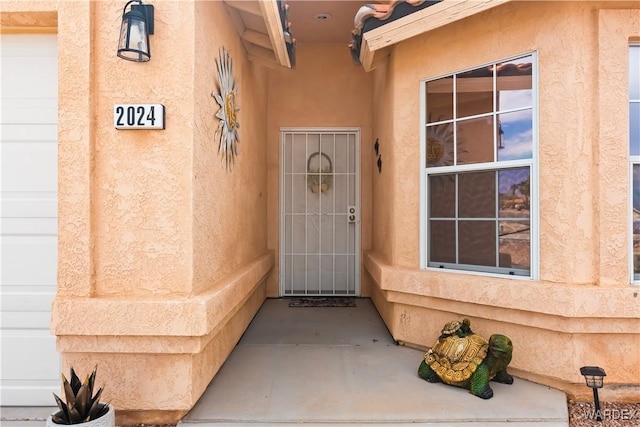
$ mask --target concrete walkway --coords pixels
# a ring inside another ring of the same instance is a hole
[[[265,302],[241,340],[192,411],[179,423],[179,427],[260,427],[308,424],[314,427],[334,427],[342,425],[356,425],[360,427],[384,426],[495,427],[519,426],[568,427],[568,414],[565,394],[559,391],[517,378],[513,385],[492,384],[495,394],[491,400],[482,400],[461,389],[441,384],[431,384],[417,377],[417,368],[423,356],[422,351],[395,345],[370,299],[356,299],[356,307],[342,308],[289,308],[287,299],[270,299]],[[4,408],[0,412],[1,427],[42,427],[55,408]]]
[[[442,427],[459,426],[525,426],[568,427],[568,414],[565,393],[517,378],[513,385],[491,383],[495,393],[492,399],[484,400],[469,394],[466,390],[440,384],[431,384],[417,377],[417,368],[423,356],[422,351],[396,345],[369,299],[357,299],[356,308],[290,308],[287,299],[270,299],[265,302],[241,340],[192,411],[179,423],[179,427],[260,427],[281,425],[310,424],[314,427],[346,425],[353,424],[361,427],[387,425],[400,426],[417,425]]]

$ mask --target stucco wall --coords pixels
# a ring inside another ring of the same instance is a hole
[[[378,139],[380,146],[379,151],[383,159],[382,172],[374,175],[371,188],[372,209],[377,209],[372,215],[371,234],[372,252],[389,261],[396,258],[395,222],[394,217],[400,213],[395,204],[387,204],[398,194],[405,192],[406,178],[404,182],[398,180],[398,169],[402,169],[402,165],[397,158],[396,151],[402,142],[395,142],[395,122],[392,110],[395,79],[392,67],[387,63],[383,63],[373,74],[373,111],[374,133]],[[415,180],[417,174],[415,174],[410,181]]]
[[[376,286],[375,301],[395,338],[420,348],[432,344],[444,322],[463,316],[470,317],[475,328],[483,334],[502,332],[513,337],[516,351],[512,364],[517,375],[567,390],[569,394],[589,396],[578,368],[584,365],[599,365],[607,370],[608,398],[634,398],[640,386],[640,289],[629,284],[628,261],[628,130],[627,60],[629,40],[640,36],[640,11],[628,1],[622,5],[636,8],[624,11],[610,9],[622,4],[586,2],[514,2],[396,44],[387,65],[375,70],[376,91],[374,101],[374,134],[387,135],[382,152],[394,152],[384,160],[393,182],[373,183],[372,251],[365,256],[365,267]],[[419,270],[420,120],[419,81],[531,51],[538,51],[539,95],[540,280],[524,280]]]
[[[221,2],[164,1],[155,3],[155,34],[150,37],[152,61],[135,64],[115,57],[124,2],[87,0],[70,2],[3,2],[3,20],[26,32],[57,31],[59,54],[59,256],[58,291],[52,306],[52,327],[66,372],[71,365],[82,373],[99,364],[99,381],[105,384],[104,398],[116,405],[120,422],[174,423],[192,407],[235,345],[265,298],[265,277],[275,262],[266,240],[266,70],[248,63],[239,39]],[[239,86],[240,154],[232,173],[223,170],[214,137],[217,106],[210,93],[217,89],[216,59],[221,45],[228,49],[234,61],[234,74]],[[113,108],[116,103],[162,103],[166,109],[166,130],[115,130],[113,123]]]
[[[208,288],[215,282],[267,252],[267,233],[266,210],[267,202],[266,165],[267,142],[265,135],[267,115],[267,68],[250,63],[244,55],[244,48],[222,1],[196,2],[195,75],[193,93],[196,108],[193,162],[194,249],[194,293]],[[219,58],[221,46],[228,50],[233,62],[233,73],[238,89],[239,152],[232,171],[226,170],[223,158],[218,150],[219,140],[213,138],[219,122],[214,116],[218,110],[218,105],[210,93],[219,93],[217,70],[215,60]]]
[[[364,251],[370,247],[370,229],[371,205],[369,188],[376,158],[374,156],[373,144],[376,136],[371,133],[371,113],[372,109],[371,76],[352,63],[346,44],[300,44],[296,47],[297,65],[295,70],[271,69],[269,73],[268,119],[266,138],[268,145],[267,151],[268,167],[268,236],[269,248],[274,250],[277,258],[274,273],[270,275],[267,286],[269,296],[279,296],[279,274],[278,270],[279,246],[279,226],[280,204],[279,200],[280,164],[280,129],[284,127],[304,127],[309,128],[330,127],[355,127],[361,130],[361,231],[361,246]],[[366,296],[368,285],[363,278],[361,290]]]
[[[172,2],[156,4],[155,34],[150,36],[151,60],[146,63],[126,62],[115,55],[122,13],[120,2],[95,2],[92,32],[103,35],[93,39],[91,62],[92,86],[90,95],[94,117],[90,124],[93,130],[90,143],[92,169],[91,182],[91,231],[94,289],[92,294],[98,296],[185,296],[193,290],[191,280],[193,232],[192,182],[195,98],[193,86],[193,64],[194,36],[187,31],[173,31],[167,16],[179,22],[195,20],[194,7],[182,7]],[[160,103],[166,107],[166,130],[116,130],[110,121],[115,103]]]

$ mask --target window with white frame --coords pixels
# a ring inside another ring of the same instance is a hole
[[[629,145],[631,180],[632,184],[631,189],[632,193],[631,202],[632,234],[632,258],[633,268],[632,281],[637,283],[640,282],[640,43],[636,44],[631,44],[629,48]]]
[[[423,181],[422,222],[423,226],[421,244],[423,268],[438,268],[531,277],[536,232],[533,212],[537,212],[535,196],[536,116],[536,53],[531,53],[422,82],[422,161]]]

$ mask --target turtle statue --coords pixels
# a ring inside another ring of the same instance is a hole
[[[440,335],[432,347],[426,352],[418,370],[418,376],[432,383],[439,382],[468,389],[474,395],[487,400],[493,396],[493,391],[488,382],[493,381],[508,384],[513,384],[513,377],[507,373],[507,367],[511,360],[513,347],[510,339],[503,335],[493,334],[488,341],[471,331],[469,319],[448,322],[442,330]]]

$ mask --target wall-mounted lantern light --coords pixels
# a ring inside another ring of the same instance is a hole
[[[606,375],[605,370],[601,368],[596,366],[585,366],[580,368],[580,373],[585,377],[586,385],[594,390],[593,391],[596,417],[596,421],[602,421],[602,418],[600,410],[600,406],[597,389],[603,387],[603,379]]]
[[[124,59],[136,62],[146,62],[150,60],[150,54],[149,35],[154,33],[154,9],[153,5],[144,5],[141,0],[132,0],[127,2],[123,10],[122,22],[118,47],[117,56]],[[130,6],[129,11],[126,10]]]

